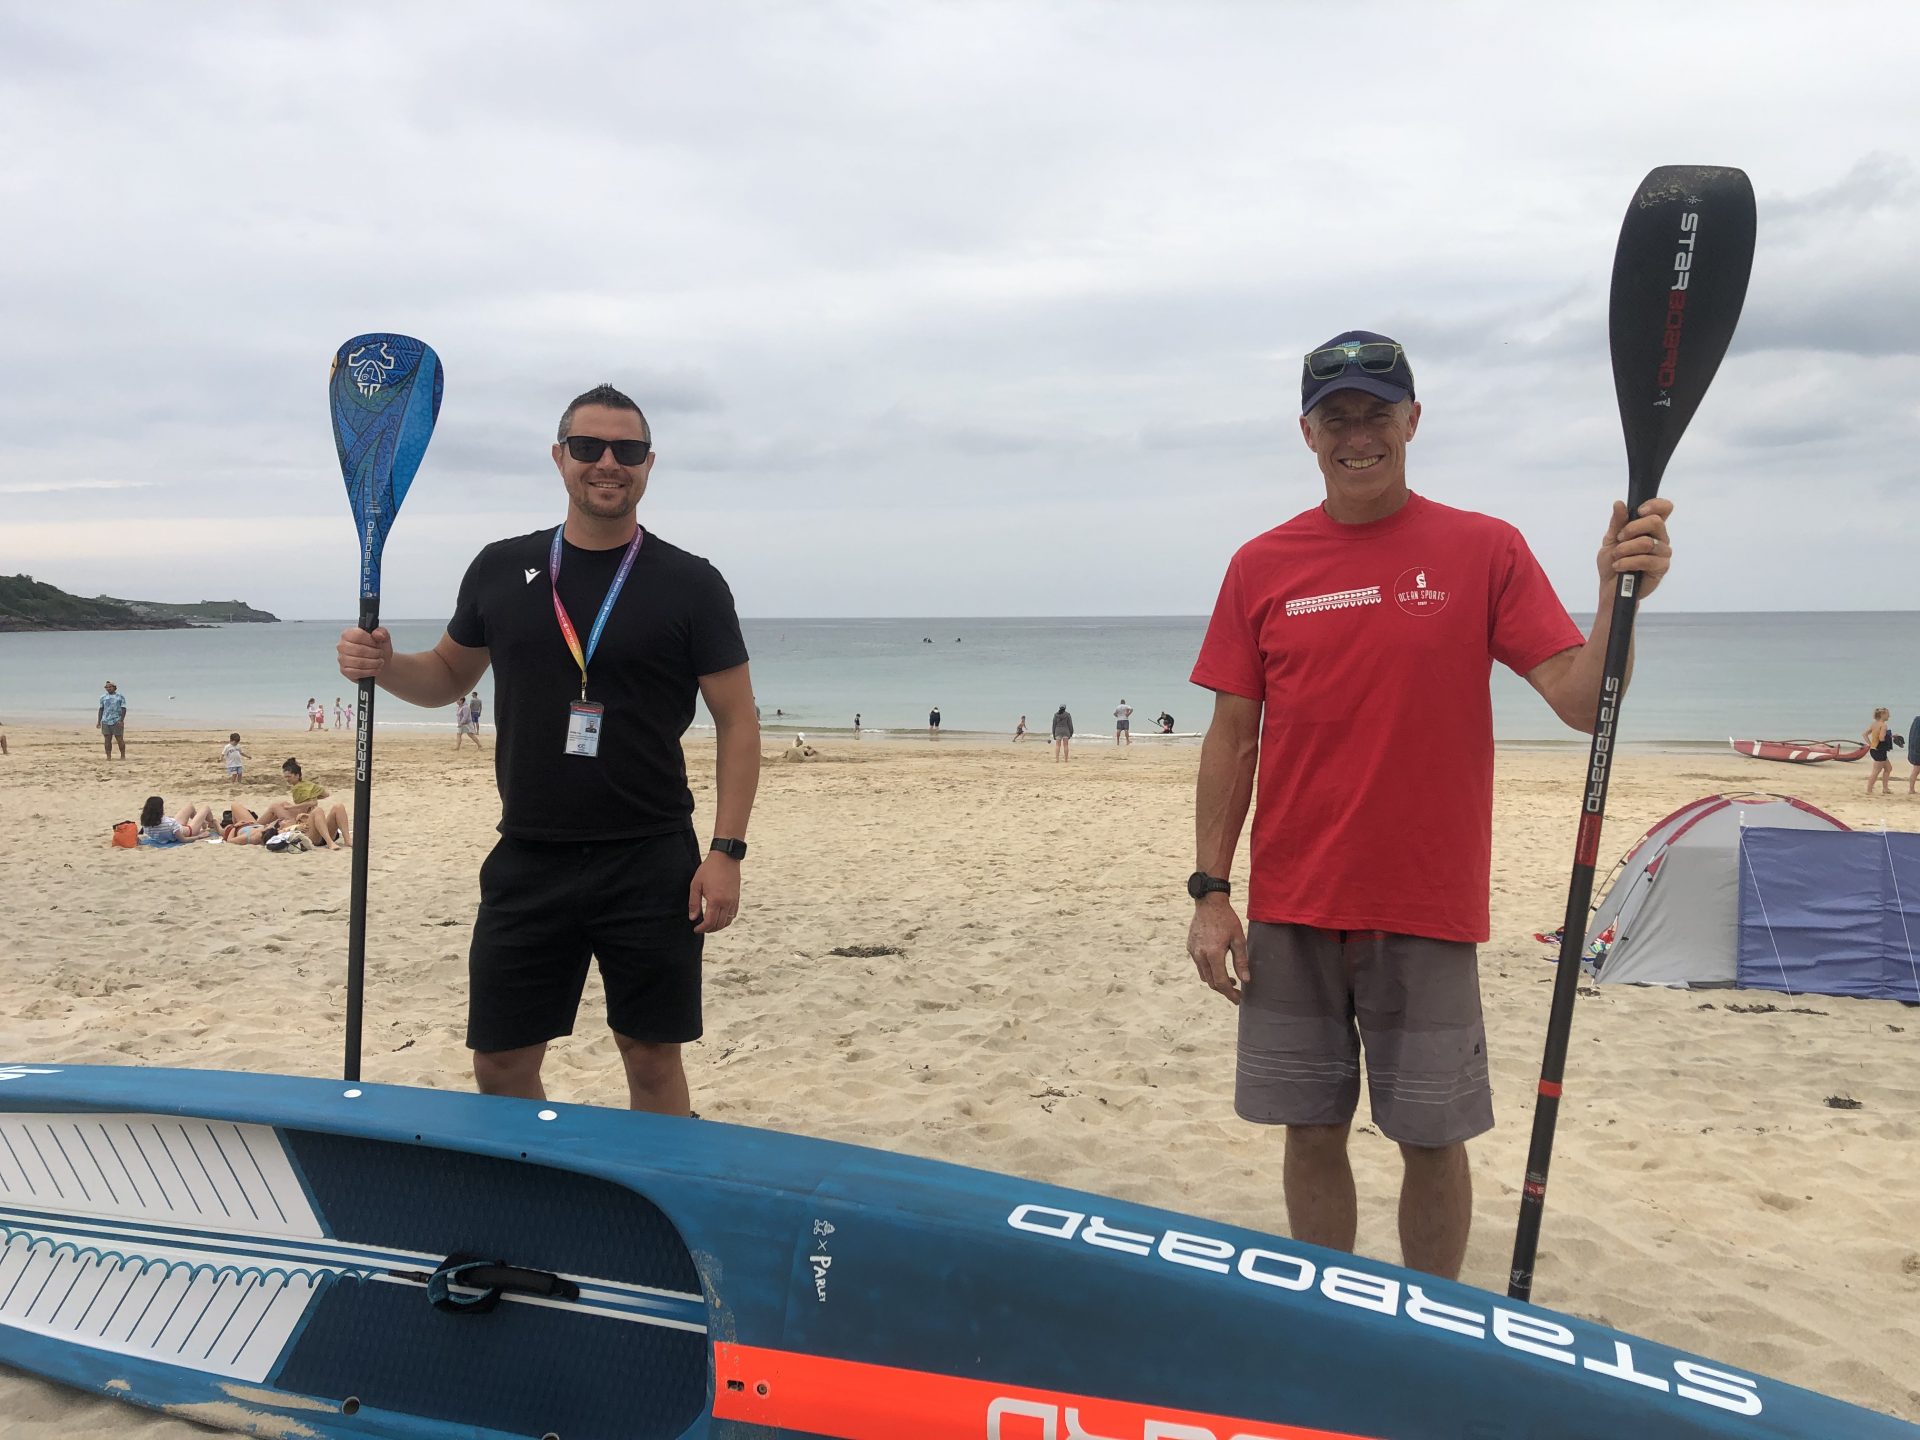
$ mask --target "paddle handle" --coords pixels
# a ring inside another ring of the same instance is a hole
[[[1509,1297],[1524,1301],[1530,1298],[1550,1164],[1593,891],[1598,851],[1638,601],[1638,573],[1628,571],[1617,576],[1604,669],[1585,780],[1582,810],[1564,920],[1508,1290]]]
[[[374,706],[376,687],[373,678],[362,678],[358,683],[355,737],[354,842],[351,851],[351,884],[344,1067],[343,1078],[348,1081],[360,1080],[364,984]],[[371,634],[379,625],[379,594],[362,594],[358,623],[359,628]]]

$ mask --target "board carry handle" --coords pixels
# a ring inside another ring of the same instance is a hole
[[[579,1299],[579,1286],[556,1273],[510,1265],[504,1262],[466,1254],[450,1255],[428,1278],[427,1295],[434,1307],[453,1313],[484,1313],[493,1309],[507,1292],[543,1298],[570,1300]],[[481,1293],[470,1295],[454,1295],[452,1287],[458,1285]]]

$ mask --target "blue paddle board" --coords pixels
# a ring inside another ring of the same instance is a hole
[[[273,1436],[936,1440],[1613,1440],[1622,1436],[1920,1440],[1918,1427],[1486,1291],[1268,1235],[982,1171],[724,1124],[448,1092],[242,1073],[17,1065],[0,1073],[0,1363],[211,1425]]]

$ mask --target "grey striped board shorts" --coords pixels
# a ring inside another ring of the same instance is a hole
[[[1460,1143],[1492,1129],[1493,1115],[1475,945],[1392,933],[1255,922],[1249,929],[1249,979],[1239,1013],[1235,1112],[1253,1123],[1333,1126],[1350,1122],[1357,1109],[1363,1047],[1373,1121],[1389,1139],[1423,1148]]]

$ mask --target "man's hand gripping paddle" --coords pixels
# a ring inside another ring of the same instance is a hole
[[[1748,176],[1736,168],[1663,165],[1643,180],[1622,224],[1612,278],[1609,331],[1615,382],[1628,460],[1628,516],[1657,494],[1665,467],[1727,351],[1745,298],[1755,245],[1755,200]],[[1509,1296],[1524,1301],[1530,1297],[1552,1148],[1637,600],[1635,573],[1619,574],[1590,755],[1509,1284]]]
[[[399,334],[358,335],[341,346],[334,358],[329,387],[334,438],[360,542],[359,628],[371,632],[379,624],[380,566],[385,541],[427,448],[442,401],[443,377],[438,355],[422,342]],[[344,1079],[359,1080],[363,997],[374,698],[375,682],[369,678],[358,681],[352,868]]]

